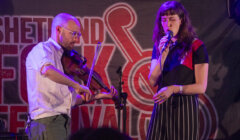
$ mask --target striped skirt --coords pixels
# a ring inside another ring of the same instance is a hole
[[[147,140],[199,140],[199,132],[198,115],[199,105],[198,100],[198,96],[196,95],[186,96],[188,95],[172,95],[168,100],[163,103],[159,105],[154,103],[154,107],[149,126],[147,134]]]

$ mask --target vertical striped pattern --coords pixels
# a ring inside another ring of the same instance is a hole
[[[199,140],[198,125],[198,97],[195,95],[190,96],[182,95],[175,95],[170,97],[167,101],[160,105],[156,104],[154,104],[153,114],[152,114],[147,135],[147,140]]]

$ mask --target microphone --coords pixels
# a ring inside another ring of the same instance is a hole
[[[163,47],[161,51],[161,55],[163,52],[167,47],[170,41],[173,36],[173,32],[170,30],[168,30],[167,34],[166,32],[167,38],[167,40]]]

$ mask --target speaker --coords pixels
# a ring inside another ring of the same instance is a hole
[[[235,20],[239,25],[240,23],[240,0],[227,0],[227,6],[228,14],[229,18],[231,18]]]

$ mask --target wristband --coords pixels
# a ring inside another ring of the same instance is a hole
[[[179,87],[179,93],[182,94],[183,92],[183,86],[181,84]]]

